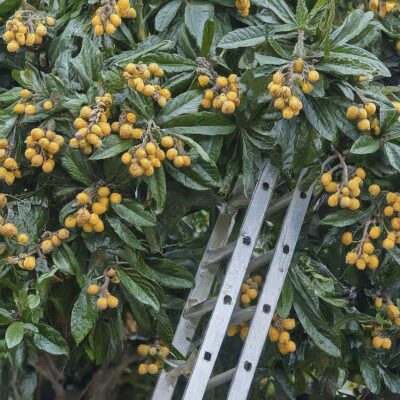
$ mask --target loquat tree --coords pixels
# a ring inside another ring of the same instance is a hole
[[[248,398],[257,399],[391,399],[400,394],[400,67],[400,1],[271,0],[0,0],[0,322],[0,399],[150,399],[160,370],[169,370],[185,358],[170,344],[175,328],[221,205],[237,193],[249,196],[267,159],[280,170],[279,184],[273,200],[279,203],[290,197],[302,171],[307,170],[302,186],[313,187],[313,196],[272,325],[265,335],[265,348]],[[249,331],[249,322],[231,325],[226,333],[229,346],[220,353],[216,367],[220,372],[231,368]],[[241,287],[239,308],[256,304],[267,273],[264,266],[246,277]],[[256,249],[260,254],[274,248],[284,219],[281,208],[265,222]],[[207,399],[226,399],[227,385],[207,392]],[[190,358],[195,353],[208,321],[203,318]],[[215,296],[224,277],[220,275],[210,295]],[[183,383],[191,372],[184,369]]]

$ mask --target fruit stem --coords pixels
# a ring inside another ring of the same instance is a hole
[[[339,160],[342,168],[343,177],[342,180],[342,185],[347,185],[348,183],[348,168],[342,155],[336,150],[335,149],[335,153]]]
[[[137,8],[136,6],[137,14],[136,24],[138,27],[138,36],[141,41],[143,41],[146,39],[145,26],[145,25],[143,17],[143,4],[142,0],[138,0],[140,1],[137,1]]]
[[[293,52],[294,55],[299,57],[300,58],[304,58],[305,54],[304,42],[305,36],[304,32],[303,30],[299,30],[298,33],[298,39]]]

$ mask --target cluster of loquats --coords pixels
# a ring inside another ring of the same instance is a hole
[[[129,166],[129,173],[134,177],[147,176],[151,176],[154,174],[155,168],[161,168],[161,163],[166,157],[165,153],[154,139],[146,137],[147,139],[140,144],[131,148],[120,157],[123,164]]]
[[[371,227],[369,222],[365,227],[363,237],[358,241],[354,241],[352,232],[344,232],[341,238],[343,245],[348,246],[356,244],[356,245],[351,251],[346,254],[346,264],[354,265],[360,270],[365,270],[367,266],[369,269],[374,270],[379,267],[379,260],[377,254],[375,253],[376,249],[372,241],[379,239],[381,235],[381,230],[379,226],[375,225]]]
[[[64,138],[50,129],[34,128],[27,137],[25,141],[27,148],[25,152],[25,156],[31,163],[32,167],[42,167],[43,173],[49,173],[54,170],[55,164],[54,157],[60,150],[64,143]]]
[[[118,307],[119,302],[118,298],[109,293],[108,289],[110,282],[116,284],[120,283],[116,270],[113,266],[106,269],[104,276],[104,282],[102,285],[94,284],[90,284],[87,288],[87,293],[91,296],[98,296],[96,302],[97,309],[101,311],[105,310],[109,308],[113,309]]]
[[[191,160],[189,156],[185,151],[184,148],[185,145],[184,142],[171,136],[163,136],[161,140],[161,144],[164,148],[168,149],[166,153],[166,158],[171,161],[175,168],[189,167],[191,164]]]
[[[353,250],[347,253],[346,258],[346,263],[356,266],[359,270],[363,270],[367,267],[371,269],[376,269],[379,265],[379,260],[375,252],[375,248],[379,248],[387,250],[393,249],[395,245],[400,243],[400,195],[389,191],[386,195],[386,202],[387,204],[381,213],[377,213],[374,218],[365,224],[363,235]],[[346,246],[350,246],[354,241],[352,232],[344,232],[342,236],[342,243]],[[375,198],[380,194],[381,190],[380,186],[376,184],[371,184],[368,189],[371,196]],[[385,236],[379,244],[374,245],[372,241],[375,241],[381,238],[383,232],[385,232]]]
[[[258,296],[258,292],[263,282],[263,278],[259,275],[255,275],[245,279],[244,283],[242,283],[241,288],[241,294],[240,301],[242,306],[246,307],[250,305],[252,301],[256,299]]]
[[[289,120],[296,116],[298,116],[303,107],[303,105],[298,95],[296,86],[300,87],[303,93],[308,94],[312,92],[314,84],[318,82],[320,78],[319,74],[312,65],[306,62],[301,58],[298,59],[290,63],[285,67],[274,73],[272,80],[267,86],[268,91],[274,99],[274,107],[281,112],[283,118]]]
[[[76,199],[76,204],[81,207],[72,215],[67,216],[64,221],[64,224],[67,229],[71,229],[77,226],[82,228],[84,232],[88,233],[95,232],[100,233],[104,231],[104,224],[100,217],[102,215],[109,209],[110,204],[119,204],[122,200],[121,194],[116,192],[111,193],[110,188],[103,186],[97,189],[93,188],[86,189],[86,190],[77,194]]]
[[[392,13],[398,10],[397,4],[396,0],[385,1],[375,0],[370,0],[369,3],[369,8],[371,11],[378,12],[381,17],[383,18],[385,17],[387,13]]]
[[[171,97],[171,92],[166,88],[162,88],[159,83],[159,79],[155,79],[164,77],[164,70],[156,63],[150,63],[149,65],[142,63],[134,64],[129,62],[124,69],[123,76],[127,82],[128,86],[147,97],[152,97],[157,102],[159,106],[163,108]]]
[[[281,318],[278,314],[274,314],[273,320],[268,332],[268,337],[270,341],[274,343],[278,342],[278,349],[281,354],[284,355],[295,352],[296,350],[296,343],[291,340],[289,331],[293,330],[296,326],[295,320],[291,318]]]
[[[158,342],[152,344],[141,344],[137,347],[137,351],[140,356],[146,358],[146,362],[139,363],[138,370],[139,375],[143,375],[147,374],[154,375],[158,373],[159,369],[163,368],[164,363],[163,360],[168,357],[170,353],[170,349],[166,346]]]
[[[362,132],[370,133],[371,132],[377,136],[381,134],[381,129],[379,120],[376,115],[377,108],[375,104],[371,102],[369,102],[362,105],[357,106],[355,105],[351,106],[347,109],[346,116],[348,120],[357,121],[357,129]]]
[[[3,216],[0,215],[0,235],[4,237],[9,239],[14,240],[21,245],[25,245],[29,243],[29,236],[24,233],[18,233],[18,229],[14,223],[8,222],[6,223]],[[4,209],[8,204],[8,200],[6,194],[0,193],[0,209]],[[3,246],[1,246],[1,255],[7,249]]]
[[[23,245],[27,245],[29,242],[29,236],[24,233],[19,233],[16,225],[10,222],[5,223],[4,218],[0,215],[0,235],[9,240],[15,240],[17,244]],[[31,253],[27,254],[23,253],[18,256],[10,256],[6,259],[8,264],[17,264],[21,268],[30,271],[34,270],[36,267],[36,257]],[[7,199],[4,194],[0,194],[0,207],[3,208],[7,203]],[[2,246],[2,254],[5,250],[5,247]]]
[[[376,297],[374,301],[374,306],[378,311],[381,318],[381,323],[372,326],[371,335],[372,339],[371,343],[373,348],[377,350],[381,349],[385,350],[389,350],[392,346],[391,333],[393,326],[400,327],[400,309],[389,300],[385,303],[382,297]],[[363,325],[364,329],[371,328],[371,326]]]
[[[111,134],[111,126],[107,121],[110,115],[110,107],[112,103],[112,98],[111,94],[107,93],[103,96],[99,96],[95,98],[96,104],[93,106],[85,106],[81,108],[79,117],[75,119],[73,124],[77,131],[74,138],[70,139],[69,146],[74,149],[82,149],[84,153],[88,155],[92,153],[93,149],[97,149],[101,147],[103,138]]]
[[[63,228],[62,228],[55,232],[47,232],[49,231],[44,232],[41,238],[40,249],[41,253],[44,254],[48,254],[56,247],[60,247],[64,240],[69,239],[70,233],[67,229]]]
[[[390,224],[391,230],[387,229],[386,237],[383,241],[382,246],[385,249],[389,250],[394,248],[396,244],[400,244],[400,194],[391,192],[388,192],[386,196],[386,202],[387,204],[383,211],[384,217],[390,218]]]
[[[136,114],[132,112],[121,112],[118,122],[112,122],[111,127],[112,131],[118,133],[122,139],[137,139],[137,140],[141,139],[143,134],[143,130],[139,128],[135,128],[134,126],[136,122],[137,118]]]
[[[212,78],[208,75],[203,74],[198,76],[198,82],[201,87],[212,85],[212,87],[205,89],[201,105],[205,109],[209,109],[213,108],[216,110],[220,110],[224,114],[233,114],[240,103],[238,77],[236,74],[232,74],[227,77],[223,76],[217,76]]]
[[[24,114],[28,116],[33,115],[37,113],[39,108],[44,109],[42,110],[48,111],[52,109],[54,105],[51,100],[44,100],[41,95],[33,94],[30,90],[26,89],[22,89],[19,94],[20,100],[16,103],[12,110],[17,114]]]
[[[0,139],[0,181],[4,181],[7,185],[11,186],[15,181],[16,178],[21,178],[22,175],[17,162],[14,158],[10,156],[11,151],[11,147],[9,144],[8,139]]]
[[[44,13],[21,9],[16,12],[13,17],[6,22],[6,30],[3,35],[3,39],[7,44],[7,51],[13,53],[18,51],[21,46],[31,47],[42,43],[43,37],[47,35],[47,30],[46,26],[53,26],[55,23],[55,19],[50,16],[46,16]]]
[[[347,208],[353,211],[360,209],[360,202],[359,198],[361,194],[361,186],[366,176],[364,169],[358,167],[355,172],[355,176],[348,181],[345,175],[341,183],[334,182],[333,177],[331,172],[327,172],[323,173],[320,180],[322,185],[327,193],[331,193],[327,202],[329,207],[335,207],[339,205],[342,208]],[[371,185],[369,188],[371,195],[378,195],[375,185]]]
[[[249,323],[246,321],[238,325],[233,325],[229,326],[227,332],[227,336],[232,337],[239,333],[240,338],[243,342],[244,341],[248,334],[249,330]]]
[[[137,14],[135,9],[131,5],[129,0],[120,0],[117,2],[114,0],[101,0],[101,6],[96,10],[95,14],[92,19],[92,24],[94,33],[98,36],[101,36],[105,33],[111,36],[122,23],[122,18],[136,18]]]
[[[241,16],[243,17],[247,17],[249,14],[249,12],[251,4],[250,0],[236,0],[235,2],[235,6],[240,13]]]

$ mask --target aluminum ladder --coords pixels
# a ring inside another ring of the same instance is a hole
[[[250,201],[245,199],[233,201],[221,209],[195,277],[195,286],[190,292],[180,319],[171,345],[184,356],[188,356],[196,330],[203,315],[212,312],[204,337],[195,360],[190,360],[168,372],[162,370],[151,400],[168,400],[172,398],[177,381],[183,370],[188,368],[191,372],[182,400],[201,400],[208,390],[231,380],[231,385],[227,396],[227,400],[243,400],[247,398],[260,356],[264,347],[267,335],[284,283],[312,194],[312,185],[305,193],[300,189],[305,170],[301,175],[294,191],[282,196],[277,203],[269,205],[278,177],[278,169],[267,163],[262,171]],[[210,378],[228,326],[251,320],[250,328],[238,362],[237,367]],[[265,218],[278,212],[288,206],[276,248],[258,257],[253,257],[254,248]],[[257,300],[257,305],[242,309],[237,307],[241,284],[246,276],[255,270],[269,265],[264,284]],[[230,260],[217,298],[208,299],[218,267],[230,256]],[[248,203],[248,208],[236,241],[228,243],[235,221],[237,210]]]

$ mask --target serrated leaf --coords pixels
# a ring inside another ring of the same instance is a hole
[[[362,135],[354,142],[351,148],[351,153],[356,154],[367,154],[374,153],[379,150],[380,145],[380,141],[377,139],[369,135]]]
[[[157,118],[157,123],[161,125],[167,122],[180,115],[190,113],[197,112],[201,102],[203,96],[196,90],[192,90],[181,94],[175,98],[168,101],[167,104],[161,111]]]
[[[389,164],[397,170],[400,171],[400,146],[394,143],[388,142],[384,144],[384,150],[389,162]]]
[[[359,354],[359,360],[360,370],[367,388],[373,393],[377,394],[380,390],[380,383],[381,379],[378,371],[374,362],[361,352]]]
[[[203,33],[205,22],[213,17],[214,13],[214,6],[207,1],[197,0],[188,0],[186,3],[184,21],[185,19],[185,24],[189,32],[196,40],[198,46],[200,49],[202,43]]]
[[[67,147],[64,151],[64,155],[61,161],[63,167],[69,174],[72,178],[81,183],[88,186],[92,185],[93,177],[93,170],[91,165],[86,156],[82,155],[81,151],[71,149]]]
[[[73,309],[71,315],[71,332],[74,339],[77,345],[79,345],[92,329],[94,326],[97,319],[98,314],[93,304],[93,298],[88,295],[85,287],[81,292],[79,296],[74,304]]]
[[[122,285],[128,294],[132,296],[137,300],[144,304],[151,306],[154,310],[158,311],[160,309],[160,305],[155,295],[142,287],[138,284],[128,275],[120,269],[118,272],[119,277]]]
[[[212,43],[213,43],[214,36],[216,28],[216,23],[212,20],[207,20],[204,25],[203,34],[200,52],[203,57],[208,57]]]
[[[359,224],[361,219],[365,216],[365,212],[357,211],[344,210],[340,210],[326,216],[320,223],[322,225],[341,227],[348,226],[358,222]]]
[[[116,135],[110,135],[104,139],[102,145],[90,158],[90,160],[98,160],[110,158],[115,156],[125,151],[131,147],[135,144],[134,140],[129,140],[123,139]]]
[[[153,215],[149,212],[145,211],[143,205],[133,200],[124,199],[122,203],[118,204],[112,204],[112,209],[122,218],[129,223],[138,226],[150,227],[155,225],[156,221]]]
[[[262,26],[249,26],[251,27],[242,28],[232,31],[226,34],[219,42],[217,47],[225,49],[233,49],[245,47],[251,47],[259,45],[266,41],[266,29]]]
[[[155,29],[160,32],[165,30],[171,23],[175,17],[182,3],[181,0],[174,0],[169,2],[162,7],[158,12],[155,19]]]
[[[133,233],[120,219],[115,217],[107,216],[106,218],[109,223],[119,238],[126,244],[130,247],[137,250],[144,250],[143,246],[140,243],[136,237]]]
[[[178,116],[167,121],[164,125],[163,131],[166,133],[175,133],[185,135],[226,135],[235,131],[236,127],[230,120],[219,114],[203,111],[199,112]]]

